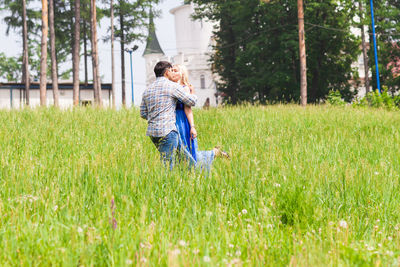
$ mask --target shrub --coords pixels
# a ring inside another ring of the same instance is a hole
[[[364,98],[357,100],[353,102],[353,107],[366,107],[368,106],[376,108],[385,108],[391,110],[396,109],[400,107],[400,97],[398,96],[394,97],[389,94],[387,89],[385,86],[384,88],[381,92],[380,94],[378,90],[376,90],[368,93]]]
[[[327,98],[327,103],[334,106],[343,106],[345,105],[345,101],[342,98],[341,93],[337,90],[331,90],[328,95]]]

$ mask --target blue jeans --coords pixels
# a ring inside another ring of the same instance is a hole
[[[173,169],[175,160],[175,155],[177,151],[184,155],[186,159],[192,167],[195,163],[192,157],[187,157],[184,152],[180,149],[181,145],[179,135],[176,131],[172,131],[164,137],[150,137],[152,141],[153,142],[160,153],[162,161],[167,165],[168,163],[171,171]]]

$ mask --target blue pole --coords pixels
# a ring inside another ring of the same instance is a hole
[[[379,75],[378,59],[377,52],[377,47],[375,29],[374,15],[373,6],[373,0],[370,0],[371,15],[372,25],[373,39],[374,47],[375,59],[376,73],[377,85],[379,92],[380,93],[381,93],[381,89]]]
[[[133,74],[132,59],[132,52],[134,51],[129,51],[130,55],[130,59],[131,71],[131,87],[132,103],[132,107],[134,107],[134,94],[133,79]]]

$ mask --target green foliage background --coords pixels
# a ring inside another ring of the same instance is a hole
[[[242,101],[259,102],[298,102],[300,93],[298,33],[297,1],[290,0],[274,1],[265,1],[255,0],[247,1],[237,0],[227,1],[193,0],[198,5],[196,17],[216,21],[216,54],[212,57],[213,69],[221,78],[218,89],[226,95],[228,102],[235,104]],[[351,101],[356,92],[351,90],[350,80],[359,84],[358,74],[352,65],[361,53],[360,40],[353,33],[350,27],[360,27],[358,5],[359,1],[351,0],[304,0],[307,64],[308,101],[317,103],[325,99],[331,89],[339,91],[346,101]],[[380,2],[375,6],[379,44],[379,54],[383,83],[393,92],[399,89],[399,77],[394,77],[389,63],[399,61],[399,2],[386,0]],[[370,25],[369,1],[364,1],[363,24]],[[370,49],[369,60],[371,68],[374,64],[373,49]]]

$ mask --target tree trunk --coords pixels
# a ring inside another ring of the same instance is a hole
[[[84,59],[85,77],[85,84],[87,87],[88,83],[88,61],[87,44],[87,34],[86,21],[83,21],[83,25],[84,39]]]
[[[114,37],[115,39],[114,32],[114,13],[113,0],[111,0],[110,6],[111,14],[111,53],[112,65],[111,69],[112,73],[112,108],[115,108],[116,106],[115,95],[115,70],[114,51]]]
[[[80,0],[75,0],[75,4],[74,11],[75,15],[74,32],[74,36],[73,57],[73,105],[78,107],[79,103],[79,62],[80,58],[79,54],[80,50]]]
[[[23,76],[23,83],[25,83],[25,103],[28,107],[29,105],[29,99],[30,83],[29,62],[29,58],[28,43],[27,38],[28,40],[27,27],[27,21],[26,4],[26,0],[22,0],[23,6],[23,72],[22,70]]]
[[[367,95],[370,91],[369,75],[368,56],[365,38],[365,34],[363,20],[363,12],[362,1],[359,1],[360,20],[361,24],[361,32],[362,44],[363,58],[365,77],[365,83],[366,93]]]
[[[97,39],[97,30],[96,9],[96,0],[91,0],[91,37],[92,59],[93,79],[94,99],[95,103],[97,106],[101,106],[101,91],[99,81],[100,81],[99,72],[98,56]]]
[[[54,0],[49,0],[49,21],[50,35],[51,57],[51,64],[52,70],[51,68],[52,76],[52,83],[53,93],[54,105],[55,107],[59,107],[59,97],[58,78],[57,65],[55,41],[55,37],[54,18]]]
[[[307,81],[306,60],[306,49],[305,44],[304,23],[304,19],[303,0],[298,0],[298,18],[299,36],[300,68],[300,73],[301,89],[300,93],[301,105],[306,107],[307,103]]]
[[[42,106],[46,106],[46,93],[47,79],[46,75],[47,69],[47,49],[48,27],[48,5],[47,0],[42,0],[42,27],[41,48],[41,57],[40,78],[40,105]]]
[[[124,37],[124,21],[122,12],[120,9],[120,35],[121,43],[120,41],[121,51],[121,71],[122,91],[122,103],[125,108],[126,104],[126,98],[125,79],[125,61],[124,52],[125,54],[124,48],[125,50],[124,45],[125,40]]]

